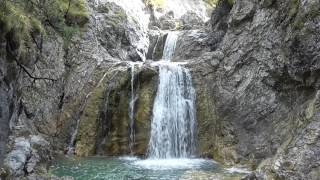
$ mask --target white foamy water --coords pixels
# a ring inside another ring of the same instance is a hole
[[[235,173],[248,174],[252,172],[250,171],[249,170],[245,168],[232,167],[230,168],[226,168],[226,171],[230,173]]]
[[[179,36],[179,33],[177,32],[169,32],[167,36],[167,37],[165,45],[163,52],[163,56],[162,59],[166,61],[170,61],[172,59],[176,46],[177,41]]]
[[[211,165],[215,163],[216,162],[208,160],[202,159],[189,159],[180,158],[176,159],[150,159],[134,161],[132,164],[140,168],[154,170],[165,170],[184,169],[200,169],[201,167]]]
[[[192,78],[189,70],[177,64],[170,62],[174,53],[177,39],[178,39],[178,32],[169,32],[163,53],[163,59],[168,63],[158,63],[159,69],[159,83],[153,109],[153,116],[151,124],[151,133],[148,150],[148,157],[156,161],[160,161],[160,159],[181,158],[188,158],[194,156],[196,149],[196,132],[195,99],[195,91],[192,84]]]
[[[119,160],[131,161],[135,161],[139,160],[139,158],[134,156],[123,156],[119,157]]]
[[[151,134],[149,146],[149,158],[177,158],[179,157],[184,158],[190,157],[194,154],[196,149],[195,132],[196,128],[195,109],[194,103],[195,101],[195,91],[192,86],[192,80],[191,75],[188,70],[178,65],[171,65],[169,66],[164,65],[160,66],[160,81],[157,94],[154,105],[153,112],[153,117],[151,127]]]

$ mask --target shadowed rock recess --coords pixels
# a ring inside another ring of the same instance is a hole
[[[193,0],[183,14],[175,14],[175,10],[146,3],[150,1],[132,0],[133,4],[128,5],[126,0],[87,0],[85,6],[88,12],[83,25],[66,18],[67,27],[76,29],[71,38],[66,38],[66,34],[71,33],[64,28],[62,33],[49,18],[39,18],[43,26],[41,31],[31,30],[28,40],[19,36],[20,30],[6,24],[3,20],[4,15],[0,11],[0,179],[57,179],[74,179],[70,177],[57,178],[51,175],[48,169],[58,156],[66,154],[78,156],[107,155],[128,155],[147,156],[150,136],[153,105],[156,97],[159,81],[159,68],[152,64],[161,59],[169,30],[180,31],[172,61],[177,62],[187,62],[183,66],[190,70],[196,95],[197,143],[197,155],[213,159],[226,166],[243,166],[253,171],[242,179],[291,180],[318,180],[320,176],[320,1],[313,0],[219,0],[211,13],[212,7],[193,4]],[[207,8],[210,18],[206,18],[203,6]],[[130,125],[130,114],[132,110],[134,123]],[[130,136],[133,127],[134,143]],[[189,8],[197,5],[195,11]],[[201,177],[206,177],[205,171]]]

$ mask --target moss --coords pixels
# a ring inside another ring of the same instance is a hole
[[[299,9],[300,0],[292,0],[291,2],[290,0],[289,11],[288,13],[290,17],[292,17],[296,15]]]
[[[106,23],[112,26],[114,30],[115,29],[121,29],[122,24],[126,23],[128,18],[126,13],[123,9],[118,7],[113,3],[107,3],[103,5],[98,8],[105,13],[109,13],[105,15],[106,21]]]
[[[69,46],[70,44],[72,39],[76,33],[77,35],[81,30],[81,28],[77,26],[63,26],[61,32],[60,32],[63,38],[64,42],[64,48],[70,47]]]
[[[100,4],[97,9],[99,13],[109,13],[109,11],[110,11],[108,6],[105,5],[107,4]]]
[[[216,4],[217,4],[219,0],[205,0],[205,2],[211,6],[216,6]]]
[[[137,99],[136,107],[135,120],[136,124],[135,129],[136,127],[135,137],[136,135],[134,150],[135,154],[144,155],[147,151],[148,143],[150,136],[151,126],[150,128],[154,100],[156,96],[158,79],[157,74],[155,71],[148,69],[143,69],[143,71],[138,75],[139,79],[139,88],[137,91],[138,101]]]
[[[62,35],[65,40],[71,40],[70,36],[81,30],[77,27],[84,27],[88,20],[88,13],[85,2],[84,0],[79,0],[75,1],[69,0],[58,0],[36,1],[32,0],[28,1],[22,0],[15,0],[9,1],[5,0],[0,2],[0,36],[3,37],[10,35],[10,41],[17,42],[17,49],[21,50],[26,47],[26,43],[31,42],[32,38],[30,37],[40,34],[46,35],[48,28],[52,28]]]
[[[320,16],[320,7],[316,5],[312,6],[311,7],[311,8],[309,12],[306,16],[307,19],[311,20],[317,17],[318,16]]]
[[[66,23],[70,25],[76,25],[82,27],[88,22],[88,12],[86,8],[86,1],[82,0],[73,1],[67,0],[59,0],[60,7],[62,10],[62,12],[66,12],[65,16],[66,20]]]
[[[161,59],[163,55],[163,51],[165,43],[167,36],[167,34],[163,35],[160,35],[160,36],[154,48],[153,57],[153,59],[158,60],[160,60]]]
[[[231,6],[233,6],[235,4],[235,0],[227,0],[227,3]]]
[[[305,12],[303,10],[299,11],[300,1],[301,0],[295,0],[290,4],[289,15],[292,19],[294,16],[293,23],[293,28],[296,30],[300,30],[304,28],[305,22],[310,21],[311,21],[315,18],[320,15],[320,8],[316,4],[312,6],[310,6],[310,9]]]
[[[104,98],[105,88],[104,86],[99,86],[101,87],[96,87],[92,93],[91,93],[85,108],[83,114],[80,119],[80,124],[78,138],[77,136],[78,141],[76,144],[76,154],[80,156],[86,156],[93,155],[95,154],[96,144],[98,125],[98,120],[100,113],[100,107],[102,106]],[[101,83],[106,85],[106,82]]]
[[[129,104],[129,98],[130,90],[129,86],[130,86],[129,72],[120,72],[113,81],[112,84],[113,84],[110,90],[108,97],[108,105],[107,114],[109,126],[108,139],[107,143],[103,145],[102,149],[104,154],[105,153],[108,155],[116,155],[125,154],[129,153],[128,145],[129,143],[128,139],[129,121],[128,117],[129,109],[128,110]]]

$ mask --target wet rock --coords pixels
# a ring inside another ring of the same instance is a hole
[[[151,59],[155,61],[159,60],[161,59],[163,55],[163,51],[167,35],[161,31],[159,30],[153,31],[155,30],[150,30],[149,35],[150,40],[150,44],[147,55],[147,59]]]
[[[131,89],[130,85],[131,77],[127,75],[127,78],[121,80],[115,81],[115,84],[110,86],[108,98],[108,108],[104,114],[105,119],[102,122],[106,128],[101,132],[106,131],[101,142],[100,153],[110,155],[121,155],[130,153],[129,146],[129,113],[128,108],[129,106]],[[145,155],[149,140],[148,135],[150,131],[150,119],[152,111],[153,100],[155,96],[156,86],[157,79],[154,78],[156,74],[154,71],[144,67],[141,69],[136,66],[136,72],[137,72],[134,82],[134,87],[136,95],[135,108],[134,124],[135,130],[135,142],[132,149],[132,153],[138,155]]]
[[[130,153],[129,146],[129,108],[131,89],[131,73],[129,67],[123,67],[123,69],[109,78],[107,77],[90,95],[83,113],[80,120],[80,126],[76,144],[76,155],[83,156],[93,155],[97,153],[103,155],[122,155]],[[148,143],[148,134],[150,130],[150,119],[152,111],[153,100],[156,92],[156,84],[157,80],[156,75],[156,71],[147,67],[140,67],[136,64],[135,73],[134,86],[137,98],[135,105],[135,143],[133,147],[133,153],[139,155],[145,154]]]
[[[84,156],[95,155],[97,146],[96,142],[98,137],[98,127],[99,123],[100,113],[103,107],[105,99],[106,87],[108,85],[108,81],[110,77],[105,77],[103,73],[100,76],[100,83],[87,95],[88,97],[84,105],[84,109],[79,118],[80,124],[78,131],[75,149],[75,153],[79,156]]]

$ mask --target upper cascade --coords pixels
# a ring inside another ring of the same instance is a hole
[[[177,41],[179,36],[179,33],[177,32],[172,32],[168,33],[166,41],[163,52],[163,56],[162,59],[166,61],[171,61],[173,57],[176,46]]]

